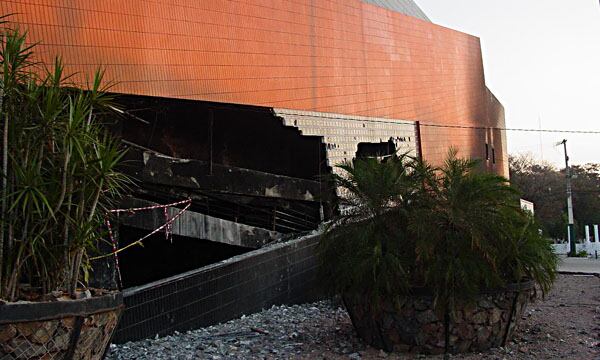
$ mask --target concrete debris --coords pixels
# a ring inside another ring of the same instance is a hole
[[[118,345],[112,345],[108,359],[277,359],[300,358],[312,353],[311,348],[314,347],[314,358],[318,358],[322,345],[330,352],[352,358],[360,358],[357,351],[365,348],[356,337],[352,335],[353,330],[345,310],[330,301],[323,301],[308,305],[274,306],[257,314],[247,315],[227,323],[156,339]],[[335,331],[336,325],[343,324],[343,331]],[[320,344],[319,348],[313,345]]]

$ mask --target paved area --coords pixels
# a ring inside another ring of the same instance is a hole
[[[559,265],[559,271],[566,273],[581,273],[600,274],[600,259],[590,258],[580,258],[561,256],[561,261]]]

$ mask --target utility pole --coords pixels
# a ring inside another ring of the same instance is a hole
[[[576,242],[574,228],[574,220],[573,211],[572,196],[571,177],[571,173],[569,165],[569,158],[567,154],[567,149],[566,145],[567,141],[565,138],[560,144],[563,144],[564,148],[566,169],[565,167],[566,176],[567,198],[568,222],[568,234],[570,241],[570,249],[569,256],[573,257],[576,256]]]

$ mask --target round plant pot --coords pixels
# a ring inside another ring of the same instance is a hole
[[[447,328],[443,316],[438,316],[434,310],[432,295],[416,293],[401,299],[399,303],[384,300],[379,306],[374,308],[369,298],[358,296],[343,295],[343,299],[353,324],[359,336],[368,344],[374,347],[388,351],[410,352],[430,354],[476,352],[503,345],[509,340],[533,293],[534,287],[533,281],[511,285],[503,289],[482,293],[473,304],[464,306],[456,310],[453,316],[449,316]]]
[[[123,301],[121,293],[112,293],[107,295],[75,300],[62,300],[50,302],[28,302],[0,303],[0,359],[103,359],[123,308]]]

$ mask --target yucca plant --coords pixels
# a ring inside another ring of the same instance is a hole
[[[25,33],[15,29],[5,29],[0,36],[0,117],[2,124],[2,218],[0,232],[0,298],[11,300],[19,298],[23,282],[34,291],[41,294],[61,290],[73,295],[79,285],[87,280],[88,255],[95,252],[103,236],[103,222],[106,211],[127,186],[129,179],[115,169],[124,154],[116,140],[110,136],[105,127],[104,120],[115,108],[112,97],[105,92],[107,88],[102,85],[103,72],[97,71],[88,89],[76,88],[70,81],[70,76],[64,74],[64,67],[59,58],[49,70],[33,61],[34,45],[28,45]]]

